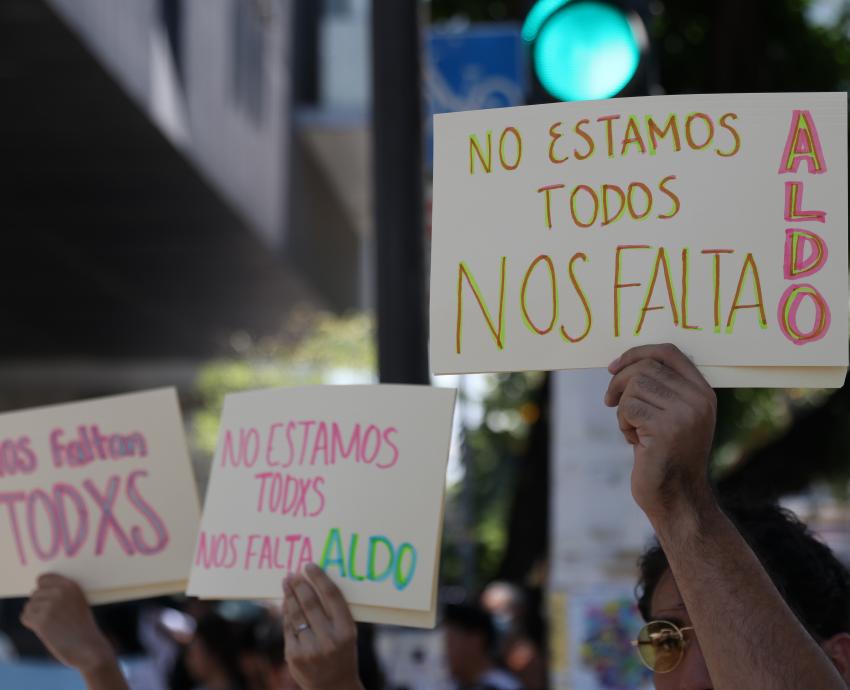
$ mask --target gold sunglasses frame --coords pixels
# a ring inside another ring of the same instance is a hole
[[[676,633],[682,644],[678,659],[672,667],[664,671],[658,671],[646,661],[640,652],[639,647],[647,642],[642,642],[638,639],[631,642],[642,664],[654,673],[661,674],[669,673],[675,670],[680,664],[685,655],[687,646],[687,640],[684,634],[685,632],[694,630],[693,626],[685,627],[681,628],[672,622],[664,620],[653,620],[645,624],[640,630],[637,637],[640,638],[640,634],[647,628],[652,625],[659,624],[663,624],[673,629]]]

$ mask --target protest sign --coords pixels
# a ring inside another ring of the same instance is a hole
[[[671,96],[555,104],[436,115],[431,282],[431,366],[436,374],[450,373],[603,367],[633,345],[672,341],[694,359],[714,385],[842,385],[848,364],[847,210],[847,93],[803,93]]]
[[[200,512],[175,390],[160,389],[79,402],[0,414],[0,550],[4,564],[0,587],[0,596],[26,596],[33,590],[38,574],[56,572],[77,580],[93,604],[183,591],[188,576]]]
[[[428,627],[433,626],[446,468],[450,441],[455,391],[418,386],[383,385],[379,386],[320,386],[235,393],[227,396],[190,579],[188,594],[206,598],[281,598],[283,578],[314,561],[338,583],[358,620]]]

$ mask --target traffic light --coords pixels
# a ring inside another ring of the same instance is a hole
[[[531,46],[531,60],[536,81],[545,93],[558,100],[569,101],[609,98],[618,95],[639,95],[645,92],[645,65],[649,42],[645,25],[634,3],[623,0],[538,0],[529,11],[522,29],[523,39]]]

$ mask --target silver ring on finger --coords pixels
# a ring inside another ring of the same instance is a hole
[[[300,634],[307,630],[311,629],[310,628],[309,624],[305,623],[301,623],[294,630],[296,637]]]

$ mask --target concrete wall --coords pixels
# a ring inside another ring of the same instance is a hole
[[[286,242],[290,136],[291,28],[292,0],[185,0],[177,5],[181,9],[176,30],[169,35],[159,4],[153,0],[49,0],[50,4],[83,39],[95,55],[173,142],[271,247],[279,248]]]

